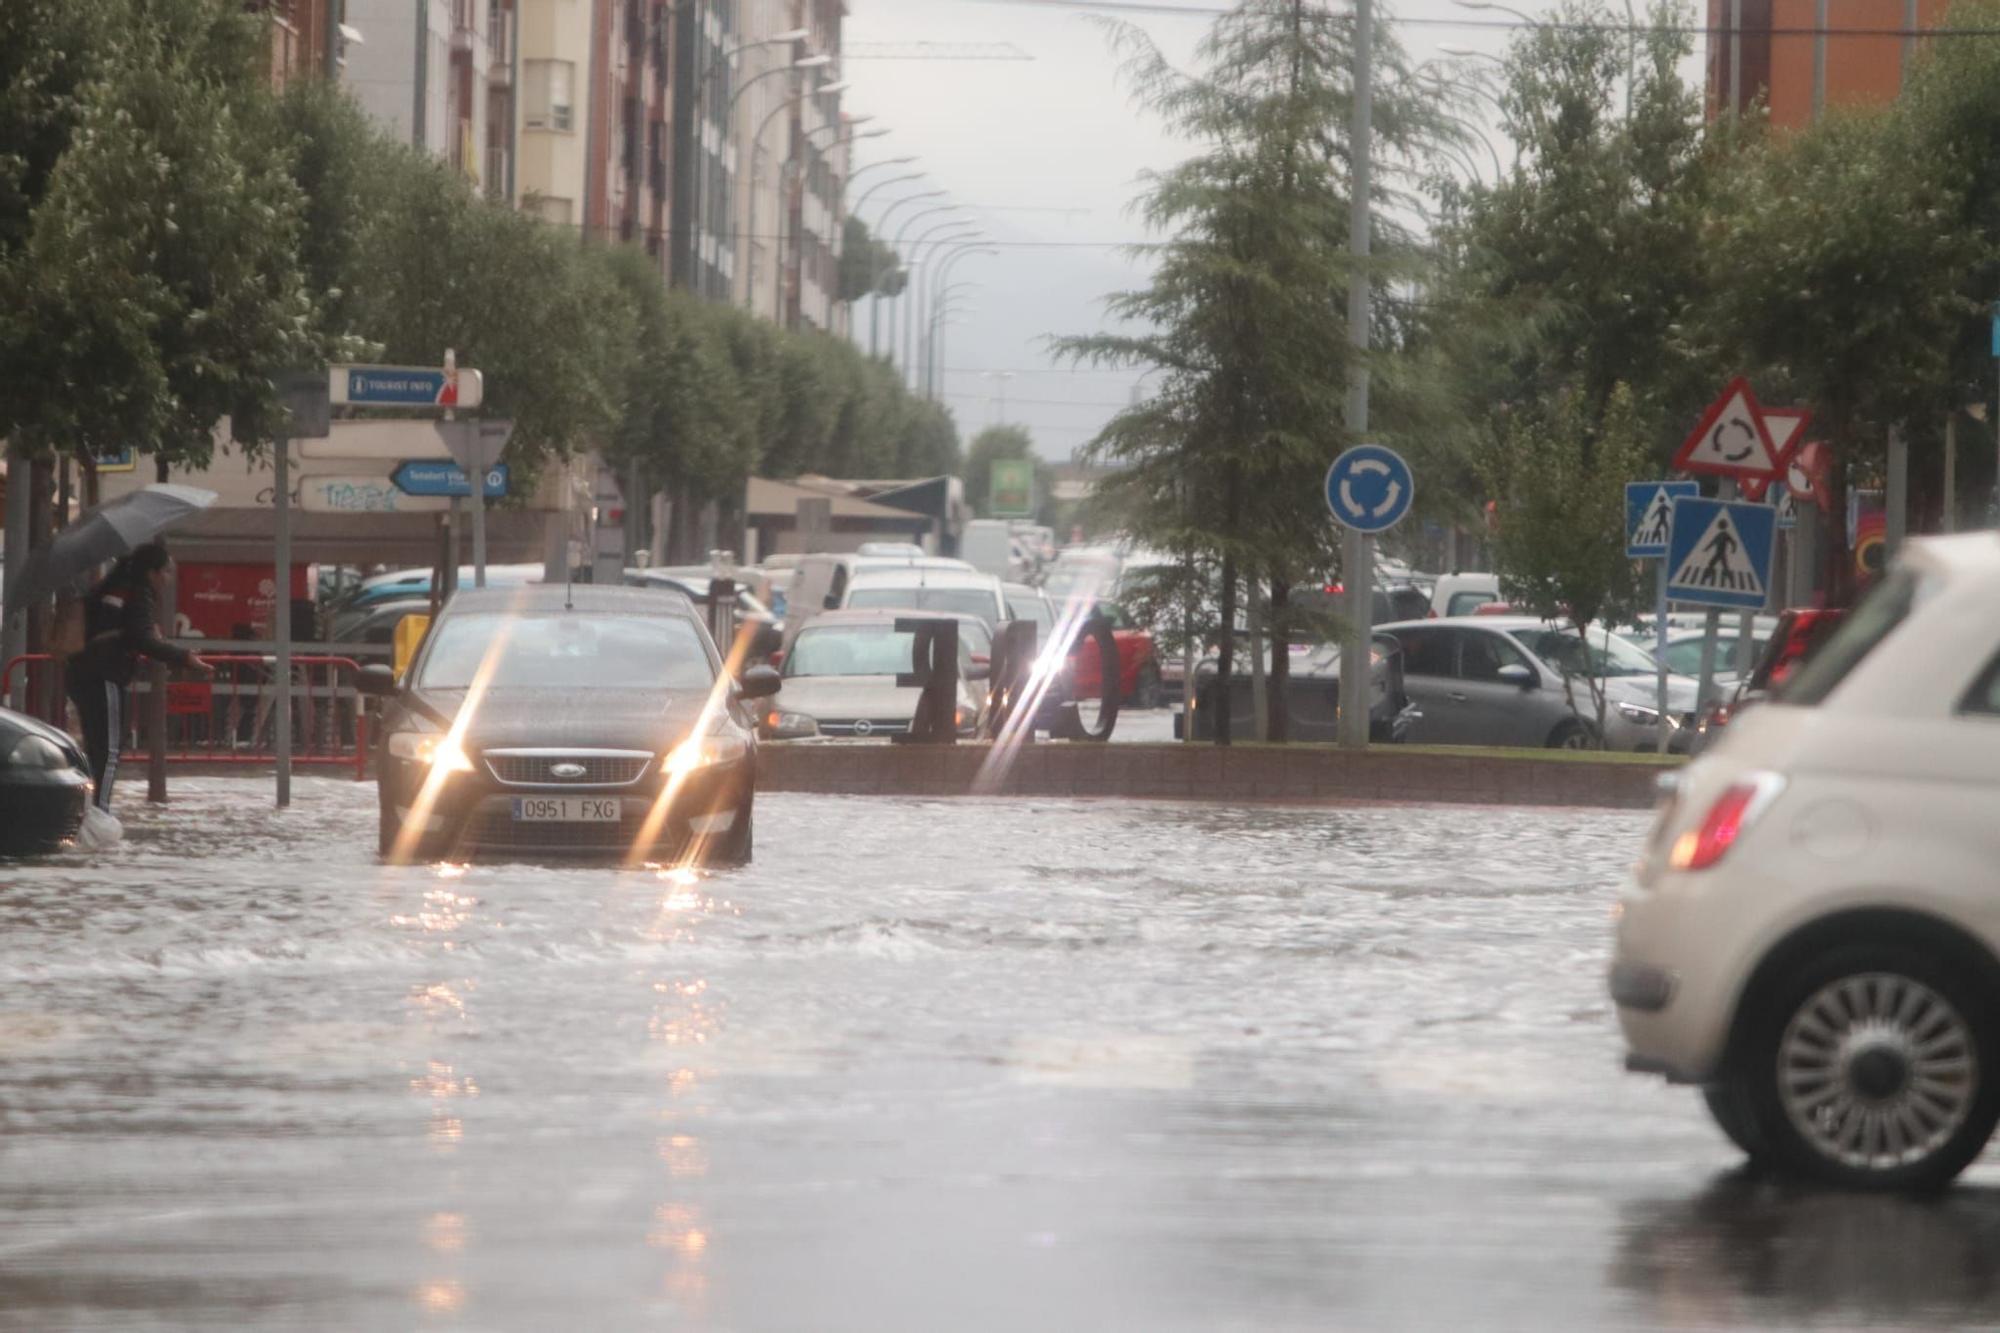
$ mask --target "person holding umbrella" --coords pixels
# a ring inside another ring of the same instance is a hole
[[[110,574],[89,593],[84,606],[85,641],[82,648],[67,659],[67,691],[80,719],[98,808],[109,814],[125,720],[125,693],[143,657],[213,676],[213,669],[194,654],[163,641],[157,631],[159,600],[173,571],[173,559],[163,543],[154,541],[142,544],[116,562]]]

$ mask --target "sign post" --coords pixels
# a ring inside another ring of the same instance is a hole
[[[1324,486],[1327,505],[1335,520],[1348,529],[1343,561],[1344,607],[1348,628],[1343,643],[1339,678],[1340,744],[1346,748],[1365,748],[1368,740],[1372,657],[1372,535],[1393,528],[1409,512],[1414,496],[1414,477],[1408,463],[1391,449],[1375,444],[1361,444],[1344,451],[1329,468]]]
[[[425,494],[422,489],[412,489],[411,476],[426,472],[439,476],[447,494],[472,497],[474,587],[485,587],[486,555],[486,499],[507,494],[508,471],[498,460],[513,429],[512,420],[456,421],[449,415],[435,427],[457,462],[451,469],[427,468],[421,463],[405,462],[394,473],[397,487],[411,494]],[[469,478],[480,476],[483,484],[474,487]]]
[[[289,455],[292,438],[323,438],[331,433],[329,389],[325,378],[313,371],[284,375],[279,384],[283,408],[275,440],[274,478],[275,533],[273,615],[275,705],[273,719],[276,767],[276,806],[286,808],[290,802],[292,719],[292,678],[291,529]]]
[[[1656,618],[1656,702],[1660,720],[1657,739],[1658,753],[1667,752],[1669,735],[1668,667],[1667,663],[1669,598],[1667,558],[1675,501],[1699,495],[1699,485],[1691,481],[1650,481],[1627,483],[1625,489],[1627,543],[1626,554],[1631,559],[1655,559],[1657,566]]]

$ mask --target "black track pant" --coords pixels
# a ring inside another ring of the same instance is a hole
[[[124,689],[116,683],[72,672],[68,684],[69,697],[77,709],[83,731],[85,753],[96,789],[95,802],[103,811],[110,812],[124,727]]]

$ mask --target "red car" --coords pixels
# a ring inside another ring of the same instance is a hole
[[[1119,605],[1099,601],[1095,611],[1109,621],[1118,652],[1120,701],[1140,709],[1158,708],[1161,702],[1161,671],[1152,634],[1135,623]],[[1101,667],[1096,639],[1083,636],[1072,650],[1070,665],[1074,696],[1081,699],[1100,695]]]

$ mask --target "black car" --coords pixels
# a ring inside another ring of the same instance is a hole
[[[394,861],[501,854],[588,855],[741,865],[752,856],[755,740],[745,702],[777,692],[778,673],[759,665],[720,685],[725,663],[692,604],[677,593],[635,588],[538,585],[510,589],[460,590],[441,612],[400,683],[383,665],[362,670],[360,689],[384,698],[377,759],[381,853]]]
[[[1337,644],[1294,645],[1288,689],[1290,739],[1302,742],[1338,740],[1339,696],[1339,649]],[[1373,649],[1370,677],[1371,698],[1369,736],[1372,743],[1405,742],[1416,714],[1405,687],[1402,647],[1391,635],[1380,634],[1370,637]],[[1245,739],[1255,735],[1252,664],[1238,657],[1233,670],[1231,698],[1231,735]],[[1213,739],[1219,692],[1218,662],[1209,658],[1198,665],[1195,740]],[[1184,736],[1184,715],[1175,712],[1175,736]]]
[[[76,839],[93,789],[85,758],[69,734],[32,717],[0,707],[0,856],[34,855],[57,850]]]

